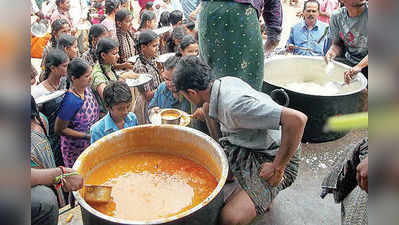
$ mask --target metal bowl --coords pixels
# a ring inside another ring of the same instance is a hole
[[[156,125],[160,125],[162,124],[161,115],[160,115],[162,111],[170,109],[171,108],[167,108],[163,109],[159,109],[161,110],[159,112],[151,111],[150,116],[149,114],[149,119],[151,123],[152,124]],[[182,115],[180,121],[180,126],[187,126],[190,124],[191,120],[191,116],[187,113],[183,111],[178,109],[173,109],[179,111]]]
[[[161,123],[164,124],[170,124],[179,125],[181,120],[182,114],[180,111],[173,109],[166,109],[168,110],[164,110],[160,113],[161,119]]]
[[[73,167],[76,170],[85,178],[89,175],[91,170],[105,161],[119,155],[136,152],[163,152],[176,155],[193,160],[201,165],[214,175],[218,183],[216,187],[210,195],[199,204],[189,210],[182,212],[177,215],[165,218],[155,219],[143,221],[138,221],[115,218],[101,213],[93,208],[86,202],[82,196],[81,191],[72,192],[81,207],[83,223],[86,225],[115,225],[128,224],[135,225],[154,224],[175,225],[179,224],[202,225],[217,225],[220,211],[223,206],[223,194],[222,189],[225,183],[228,172],[228,162],[225,154],[221,146],[210,137],[199,131],[188,127],[169,125],[144,125],[134,127],[123,129],[108,135],[100,139],[86,149],[78,158]]]

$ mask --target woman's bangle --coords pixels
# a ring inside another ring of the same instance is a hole
[[[85,139],[89,139],[89,135],[88,132],[85,132],[84,137]]]

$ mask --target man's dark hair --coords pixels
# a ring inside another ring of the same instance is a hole
[[[304,2],[304,6],[303,11],[305,11],[307,7],[308,4],[311,3],[316,3],[318,6],[318,10],[320,13],[320,3],[316,0],[309,0]]]
[[[176,25],[179,22],[183,20],[183,12],[179,10],[176,10],[172,11],[169,15],[169,20],[172,25]]]
[[[104,103],[106,107],[111,108],[116,105],[122,103],[131,103],[132,99],[132,95],[129,87],[125,82],[119,81],[114,81],[110,83],[104,88],[103,94],[104,98]]]
[[[173,82],[175,86],[177,91],[187,91],[188,89],[199,90],[199,91],[207,89],[209,84],[211,80],[211,68],[198,57],[194,56],[187,56],[181,58],[175,69]]]

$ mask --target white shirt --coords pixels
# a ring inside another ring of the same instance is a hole
[[[31,91],[31,93],[34,99],[38,99],[37,98],[42,96],[45,95],[51,94],[51,90],[50,92],[47,88],[44,87],[43,82],[35,86],[32,86]]]

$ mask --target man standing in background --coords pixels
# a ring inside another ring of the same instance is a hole
[[[348,83],[358,72],[362,72],[368,78],[368,3],[364,0],[341,0],[345,7],[341,8],[333,13],[330,22],[330,37],[332,41],[332,45],[326,55],[326,62],[330,61],[334,59],[352,67],[350,70],[345,73],[345,79]]]
[[[326,38],[328,30],[328,24],[325,23],[318,20],[320,8],[320,3],[316,0],[309,0],[304,3],[304,7],[303,11],[304,19],[299,23],[292,27],[289,38],[287,42],[288,51],[293,53],[295,55],[303,55],[310,56],[319,55],[317,56],[325,55],[328,49],[328,38]]]

